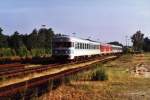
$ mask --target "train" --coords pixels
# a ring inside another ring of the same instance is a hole
[[[88,58],[93,57],[104,55],[113,54],[119,54],[123,52],[122,47],[122,46],[113,45],[105,43],[102,43],[88,39],[84,39],[71,36],[65,35],[56,35],[55,37],[54,35],[52,42],[53,40],[52,45],[52,56],[54,59],[61,60],[73,60],[84,59]]]

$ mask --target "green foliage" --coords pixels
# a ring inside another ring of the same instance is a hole
[[[102,67],[100,68],[94,72],[92,74],[91,80],[95,81],[99,81],[100,80],[101,81],[108,80],[108,75],[106,73],[105,69]]]
[[[22,57],[27,56],[31,56],[35,57],[40,56],[44,56],[51,55],[52,43],[52,38],[54,34],[53,30],[51,28],[47,29],[48,28],[42,28],[38,30],[36,29],[33,30],[31,34],[24,34],[26,35],[20,34],[20,33],[16,31],[13,35],[9,36],[3,35],[2,32],[3,31],[1,27],[0,29],[0,57],[15,56],[20,56]]]
[[[78,73],[77,73],[73,75],[69,76],[69,79],[76,81],[80,81],[78,80],[83,81],[92,81],[90,80],[95,81],[101,81],[108,80],[108,74],[106,72],[105,68],[100,66],[102,66],[102,63],[99,63],[91,65],[92,69],[88,70],[89,71],[85,71]]]
[[[6,57],[13,56],[12,51],[10,48],[0,48],[0,57],[4,57],[5,56]]]
[[[20,34],[16,31],[17,32],[13,32],[15,33],[11,36],[10,35],[9,42],[9,46],[13,49],[14,49],[17,55],[20,53],[19,50],[19,49],[24,45]]]
[[[52,41],[52,37],[54,34],[54,33],[50,27],[50,29],[42,28],[38,31],[38,49],[39,47],[42,48],[40,47],[45,48],[51,48],[52,44],[51,46]]]
[[[150,40],[147,36],[145,39],[144,37],[144,43],[143,50],[147,52],[149,52],[150,50]]]
[[[142,33],[140,32],[142,31],[138,31],[134,34],[133,35],[131,38],[133,43],[134,50],[137,51],[141,51],[143,48],[144,41],[143,43],[144,38],[144,34]]]
[[[38,33],[36,29],[34,29],[30,35],[28,35],[26,43],[26,46],[28,49],[29,50],[36,48],[38,48],[38,41],[41,41],[39,40],[38,39]]]
[[[7,40],[8,36],[6,36],[1,32],[3,31],[0,27],[0,48],[7,47],[8,47],[8,41]]]
[[[51,49],[41,49],[35,48],[37,49],[32,49],[31,51],[31,55],[35,56],[33,57],[38,57],[43,56],[50,55],[51,51],[50,53]]]
[[[24,47],[21,47],[19,50],[19,54],[18,55],[22,57],[27,56],[31,53],[26,49],[28,48]]]
[[[137,31],[131,38],[133,43],[133,47],[134,51],[141,51],[139,52],[144,51],[149,52],[150,50],[150,39],[147,37],[144,38],[144,34],[142,33],[140,32],[142,31]]]

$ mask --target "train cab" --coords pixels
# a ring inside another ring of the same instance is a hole
[[[71,40],[69,36],[63,35],[58,35],[60,36],[55,36],[53,39],[53,45],[52,56],[57,60],[74,59],[73,58],[72,53],[73,55],[74,42],[71,42]]]

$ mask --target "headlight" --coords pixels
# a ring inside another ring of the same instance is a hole
[[[57,52],[59,51],[55,51],[55,54],[59,53]]]
[[[69,51],[65,51],[66,55],[68,52]]]
[[[66,50],[65,53],[68,54],[71,52],[68,50]]]

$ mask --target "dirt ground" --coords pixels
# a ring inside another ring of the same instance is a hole
[[[44,96],[39,97],[39,100],[150,100],[150,77],[146,77],[142,74],[137,74],[136,72],[136,68],[143,67],[143,65],[145,70],[146,68],[146,72],[142,72],[145,74],[145,73],[149,73],[150,69],[150,53],[144,53],[146,54],[130,55],[124,55],[120,57],[120,58],[102,65],[104,68],[105,66],[108,76],[108,80],[104,81],[80,81],[82,80],[74,81],[72,80],[70,84],[66,85],[63,85],[52,91],[43,95]]]

